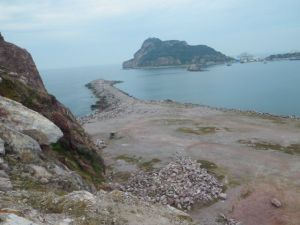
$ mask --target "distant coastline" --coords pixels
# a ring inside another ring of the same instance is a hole
[[[300,60],[300,52],[295,52],[293,53],[278,54],[274,54],[267,57],[265,59],[269,61],[282,60]]]

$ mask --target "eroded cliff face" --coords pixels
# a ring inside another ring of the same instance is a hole
[[[93,143],[89,137],[78,123],[70,111],[65,107],[53,96],[48,93],[36,68],[35,64],[30,55],[27,51],[15,45],[8,43],[0,38],[0,95],[20,103],[26,107],[39,113],[51,121],[63,132],[63,136],[55,143],[47,145],[43,144],[41,148],[49,152],[63,163],[70,169],[78,172],[92,186],[101,185],[103,180],[104,164],[102,159],[98,152],[99,150]],[[4,112],[3,104],[1,108]]]

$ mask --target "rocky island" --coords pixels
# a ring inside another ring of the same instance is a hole
[[[157,38],[150,38],[145,40],[140,49],[134,54],[134,58],[124,62],[122,67],[125,69],[140,68],[151,67],[174,66],[187,66],[191,64],[202,65],[209,65],[223,63],[233,60],[232,58],[225,55],[217,51],[212,48],[205,45],[194,45],[196,46],[189,45],[184,41],[173,40],[163,41]]]

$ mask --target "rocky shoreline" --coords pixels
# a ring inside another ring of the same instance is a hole
[[[177,105],[181,105],[185,107],[196,107],[207,108],[213,110],[217,110],[223,112],[231,112],[245,115],[250,116],[255,116],[264,118],[285,119],[290,119],[298,121],[300,120],[300,117],[293,115],[276,115],[271,113],[261,112],[253,110],[247,110],[235,109],[219,107],[215,107],[206,105],[191,103],[183,103],[168,99],[164,100],[146,100],[148,101],[138,99],[123,91],[119,89],[113,85],[124,82],[122,81],[111,81],[99,79],[84,85],[91,90],[98,100],[95,104],[91,105],[93,111],[92,113],[76,118],[81,125],[89,121],[89,120],[99,118],[99,113],[108,112],[110,111],[112,114],[116,114],[123,110],[119,107],[126,105],[126,103],[132,104],[133,102],[137,103],[138,102],[150,104],[165,104],[172,103]],[[122,100],[124,102],[120,104]],[[113,111],[117,111],[114,113]]]

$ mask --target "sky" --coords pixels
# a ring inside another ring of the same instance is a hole
[[[62,68],[96,65],[119,64],[128,59],[139,49],[143,41],[149,37],[155,37],[165,40],[184,40],[193,45],[200,44],[205,44],[229,56],[236,56],[243,52],[248,52],[255,55],[263,55],[295,51],[300,51],[300,0],[149,0],[4,0],[0,0],[0,30],[7,41],[14,43],[28,50],[32,55],[39,69]]]

